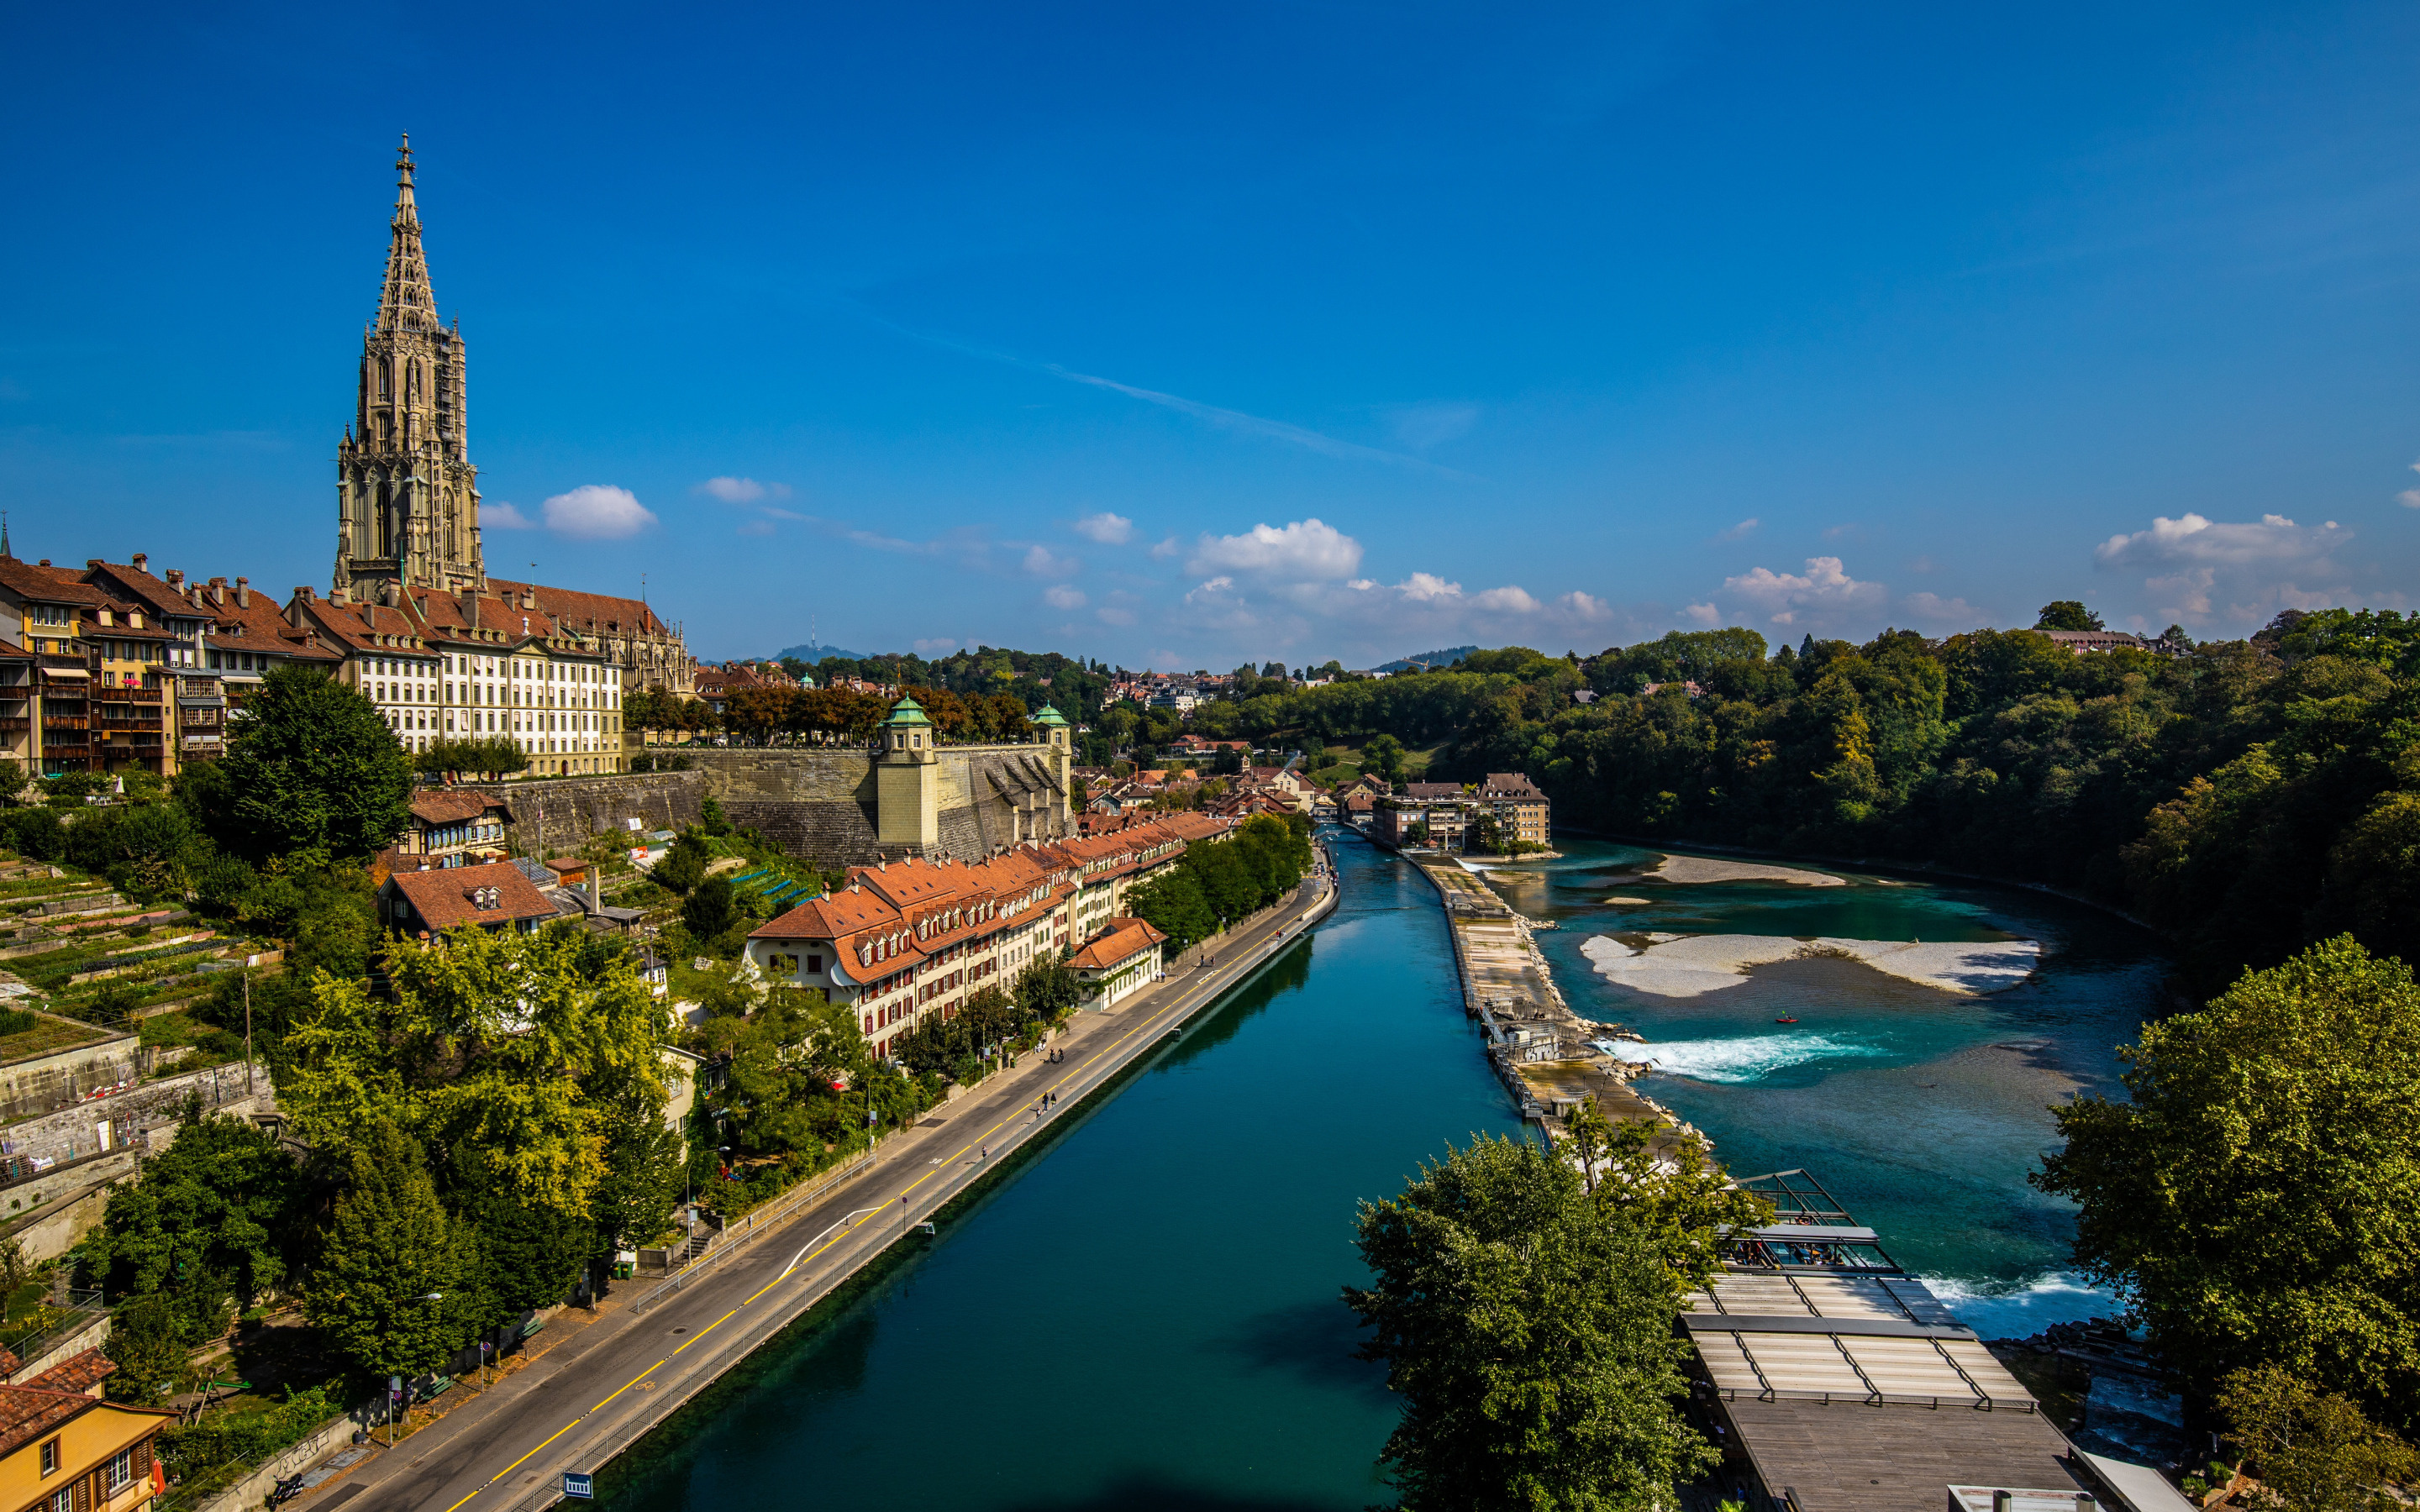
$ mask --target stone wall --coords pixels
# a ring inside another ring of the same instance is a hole
[[[135,1140],[142,1133],[174,1121],[186,1096],[198,1090],[207,1104],[233,1109],[245,1095],[245,1068],[238,1063],[167,1077],[96,1102],[81,1103],[0,1129],[0,1152],[62,1161],[91,1155],[101,1148],[101,1125],[109,1125],[108,1145],[116,1149]],[[255,1084],[265,1100],[271,1095],[266,1066],[256,1070]],[[101,1044],[123,1044],[131,1066],[134,1037],[127,1036]],[[0,1068],[0,1075],[18,1068]]]
[[[136,1036],[120,1034],[0,1064],[0,1119],[16,1119],[42,1113],[74,1103],[92,1090],[133,1081],[139,1073]],[[104,1104],[92,1104],[92,1118],[106,1119],[111,1115]],[[92,1149],[87,1134],[85,1150]]]
[[[689,750],[697,769],[709,775],[714,795],[733,822],[753,825],[787,852],[832,868],[916,854],[917,847],[880,843],[875,757],[864,748],[778,748]],[[1053,753],[1047,746],[941,746],[930,768],[939,813],[938,855],[974,860],[1022,840],[1066,837],[1074,830]]]
[[[643,830],[680,829],[698,821],[709,784],[706,773],[694,770],[683,772],[608,775],[464,784],[466,788],[496,794],[509,806],[516,841],[522,851],[542,856],[575,852],[607,830],[628,834],[628,819],[637,818]]]
[[[876,821],[877,804],[872,756],[862,748],[763,748],[687,751],[732,823],[752,826],[785,852],[830,868],[888,857],[877,840]]]
[[[709,793],[733,823],[754,827],[784,851],[829,868],[898,858],[919,848],[880,843],[875,761],[865,748],[797,747],[722,748],[689,747],[676,752],[693,764],[688,772],[563,778],[465,786],[496,793],[510,806],[518,847],[541,856],[573,852],[604,831],[627,831],[627,819],[638,816],[646,829],[679,828],[697,820]],[[942,747],[930,769],[939,813],[938,854],[973,860],[1023,840],[1064,838],[1075,831],[1054,751],[1038,745]]]

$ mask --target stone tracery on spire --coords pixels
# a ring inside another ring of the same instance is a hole
[[[414,194],[414,164],[407,132],[397,152],[398,195],[391,225],[392,237],[377,324],[379,329],[435,329],[440,323],[427,271]]]

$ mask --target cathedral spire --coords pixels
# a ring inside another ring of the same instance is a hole
[[[391,225],[392,237],[377,324],[380,330],[437,328],[440,324],[427,268],[414,193],[414,168],[407,132],[398,150],[398,197]]]

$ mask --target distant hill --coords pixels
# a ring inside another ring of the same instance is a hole
[[[1457,664],[1466,656],[1481,648],[1474,644],[1421,653],[1407,657],[1384,663],[1373,670],[1390,672],[1408,671],[1417,666],[1432,667]]]
[[[827,658],[837,658],[854,661],[865,660],[865,654],[830,646],[798,645],[777,652],[771,659],[776,661],[794,656],[810,665],[816,664]]]

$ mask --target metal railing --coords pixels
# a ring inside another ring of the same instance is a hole
[[[831,1192],[842,1182],[870,1168],[875,1161],[875,1150],[868,1151],[724,1226],[719,1242],[630,1306],[634,1317],[667,1296],[673,1295],[755,1237],[780,1224],[806,1205]]]

